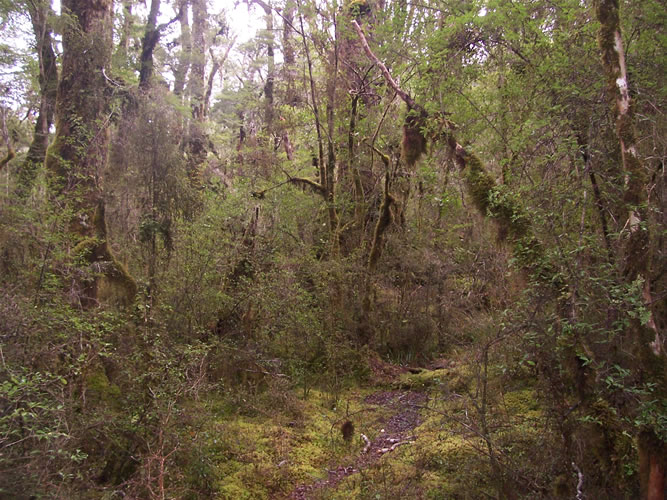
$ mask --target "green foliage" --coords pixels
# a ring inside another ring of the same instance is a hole
[[[637,151],[652,182],[642,234],[651,233],[652,275],[628,279],[619,271],[626,233],[619,146],[607,104],[593,11],[572,0],[553,3],[445,0],[436,4],[346,2],[344,6],[276,3],[274,49],[284,52],[274,75],[272,123],[267,123],[267,34],[233,48],[214,84],[210,114],[195,124],[188,92],[177,96],[160,84],[140,92],[133,88],[139,46],[117,47],[114,69],[105,68],[105,90],[112,101],[102,120],[70,119],[76,134],[60,134],[49,150],[61,184],[71,183],[65,197],[49,197],[42,171],[31,194],[20,200],[12,195],[34,124],[38,62],[12,41],[21,26],[20,2],[0,2],[0,64],[6,73],[24,72],[6,85],[6,132],[18,156],[3,171],[0,198],[0,465],[0,496],[57,494],[69,498],[277,498],[290,496],[295,486],[327,478],[326,469],[358,463],[363,441],[344,442],[337,431],[345,419],[374,440],[392,416],[388,408],[368,408],[363,397],[378,390],[418,391],[428,397],[414,441],[361,466],[361,471],[320,492],[326,498],[387,498],[576,497],[574,463],[582,471],[586,497],[631,498],[638,495],[637,438],[667,441],[663,387],[647,374],[661,367],[637,356],[638,339],[650,338],[651,319],[659,322],[663,199],[664,102],[663,9],[653,0],[620,4],[637,124]],[[86,304],[86,289],[105,274],[100,259],[135,275],[140,289],[133,306],[117,310],[110,300]],[[402,114],[401,105],[363,51],[348,21],[360,17],[372,50],[428,115]],[[319,179],[314,103],[318,105],[324,157],[335,163],[331,201],[289,179]],[[169,26],[156,50],[155,69],[167,81],[187,50],[184,39],[172,40]],[[195,190],[187,171],[186,142],[193,126],[206,132],[204,167]],[[77,161],[64,161],[62,150],[69,147],[84,162],[95,156],[89,145],[111,136],[108,163],[79,176]],[[443,139],[454,131],[467,152],[465,169],[460,172]],[[70,230],[74,219],[108,231],[79,237]],[[75,209],[88,202],[92,183],[107,212]],[[128,18],[130,40],[142,37],[141,9]],[[384,240],[381,254],[371,249],[379,218]],[[312,62],[313,102],[303,43]],[[647,280],[658,298],[648,305],[645,295]],[[354,130],[350,130],[351,98],[357,103]],[[216,49],[213,22],[206,43]],[[287,19],[299,30],[305,35],[278,25]],[[366,270],[372,252],[373,275]]]

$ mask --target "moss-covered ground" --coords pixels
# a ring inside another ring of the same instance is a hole
[[[508,484],[521,484],[517,480],[530,462],[530,451],[540,447],[546,417],[539,411],[535,389],[530,384],[504,391],[489,380],[488,400],[484,401],[480,377],[473,366],[452,364],[445,368],[400,374],[391,380],[362,387],[349,387],[338,394],[337,401],[329,393],[312,389],[307,394],[282,386],[261,391],[234,392],[234,396],[220,394],[219,399],[202,404],[196,431],[188,431],[192,447],[198,450],[198,458],[186,473],[200,492],[206,484],[213,499],[335,499],[424,498],[433,499],[497,497]],[[348,420],[354,424],[353,438],[347,441],[342,437],[341,425]]]

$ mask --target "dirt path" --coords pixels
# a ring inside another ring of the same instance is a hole
[[[369,440],[364,448],[353,461],[350,465],[340,465],[328,470],[328,478],[313,483],[297,485],[289,498],[293,500],[308,500],[316,497],[317,493],[322,490],[335,488],[337,484],[347,477],[359,472],[375,463],[384,455],[391,452],[399,446],[409,443],[417,439],[413,431],[422,422],[417,407],[424,404],[428,398],[426,394],[412,391],[393,390],[377,392],[366,397],[363,402],[370,408],[382,409],[381,415],[372,422],[372,435],[376,436],[373,440]]]

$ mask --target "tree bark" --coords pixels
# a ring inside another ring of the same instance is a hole
[[[132,22],[132,0],[122,0],[123,8],[123,23],[120,32],[120,39],[116,51],[117,56],[123,64],[124,67],[126,63],[130,45]]]
[[[325,173],[325,181],[324,185],[327,196],[327,206],[329,221],[329,225],[333,239],[333,246],[334,254],[338,253],[339,239],[337,234],[338,220],[335,204],[335,179],[336,157],[336,146],[334,141],[335,133],[334,111],[335,111],[339,61],[338,54],[338,28],[334,11],[333,15],[334,31],[334,46],[330,56],[330,72],[326,87],[327,97],[326,111],[327,121],[327,159]]]
[[[152,0],[148,18],[144,35],[142,39],[142,51],[140,57],[140,80],[139,87],[144,90],[150,86],[154,71],[153,55],[162,34],[162,31],[176,21],[181,18],[181,11],[174,18],[167,22],[158,26],[157,21],[160,11],[161,0]],[[186,7],[182,6],[179,8],[183,9]]]
[[[282,50],[283,54],[283,76],[286,86],[286,92],[285,101],[288,105],[293,106],[297,103],[299,99],[296,93],[295,85],[296,73],[295,65],[296,61],[295,48],[292,36],[295,6],[292,0],[287,0],[283,12]]]
[[[364,224],[364,197],[365,195],[357,158],[356,145],[356,125],[358,110],[358,104],[360,96],[357,94],[353,94],[351,102],[350,119],[348,133],[348,163],[353,179],[354,184],[355,214],[355,219],[361,234],[363,234]]]
[[[299,18],[301,31],[301,35],[307,62],[311,98],[318,145],[318,166],[320,179],[320,183],[326,190],[326,169],[324,159],[324,152],[319,112],[312,67],[312,60],[310,56],[310,52],[305,33],[302,14],[299,12]]]
[[[56,121],[56,136],[47,153],[47,169],[51,177],[52,194],[58,202],[66,205],[74,215],[69,222],[69,229],[78,243],[74,250],[75,255],[90,264],[93,276],[83,284],[82,304],[87,307],[102,301],[130,303],[136,293],[136,283],[113,255],[108,244],[101,184],[101,177],[107,162],[109,139],[108,127],[111,119],[105,70],[110,66],[112,48],[113,0],[63,0],[62,7],[66,21],[63,37],[63,62],[55,113]]]

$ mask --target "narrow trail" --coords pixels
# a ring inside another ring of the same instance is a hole
[[[328,477],[312,483],[297,485],[288,498],[292,500],[310,500],[317,497],[318,492],[328,489],[334,489],[343,479],[371,466],[378,461],[385,455],[392,452],[399,446],[414,442],[417,438],[413,431],[421,422],[418,406],[425,404],[428,399],[427,394],[411,391],[392,390],[376,392],[364,398],[363,402],[370,409],[375,408],[387,410],[380,413],[370,425],[374,439],[370,440],[349,465],[338,465],[328,470]]]

